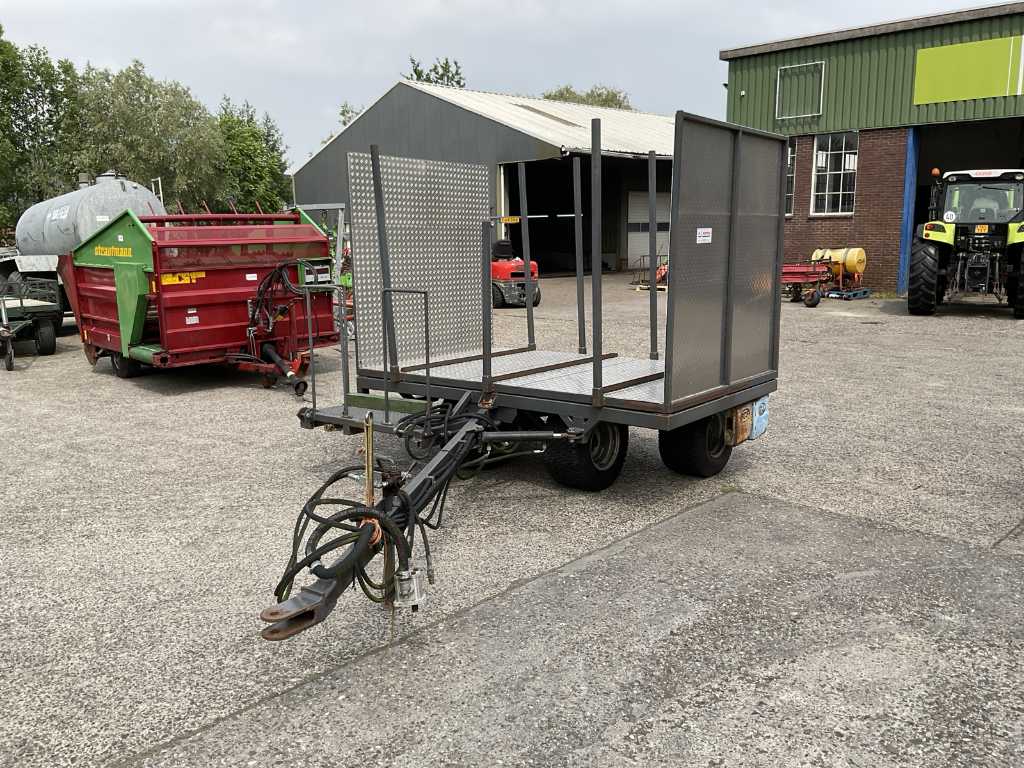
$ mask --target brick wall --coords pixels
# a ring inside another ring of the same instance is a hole
[[[860,130],[858,165],[854,214],[850,216],[810,216],[814,136],[800,136],[797,140],[794,212],[787,220],[785,228],[785,257],[787,261],[807,260],[815,248],[863,247],[868,259],[864,280],[866,286],[884,290],[896,290],[902,216],[907,130],[899,129]]]

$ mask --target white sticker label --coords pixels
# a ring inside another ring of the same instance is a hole
[[[955,211],[950,210],[943,213],[943,221],[947,223],[953,223],[956,219],[956,215]]]
[[[193,314],[197,313],[197,309],[193,307],[189,307],[185,310],[187,314]]]
[[[696,244],[707,244],[712,243],[713,228],[709,227],[696,228]]]
[[[50,211],[48,218],[52,221],[63,220],[68,218],[70,207],[69,205],[65,205]]]
[[[117,241],[120,242],[124,242],[124,235],[122,234],[118,234],[117,237]]]
[[[199,323],[199,319],[198,315],[187,315],[185,319],[185,325],[194,325]]]
[[[95,217],[97,223],[106,223],[110,221],[110,216],[101,214]]]
[[[248,281],[255,281],[259,278],[258,277],[257,273],[247,273],[244,278]]]

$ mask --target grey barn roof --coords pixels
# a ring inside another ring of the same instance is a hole
[[[881,35],[949,24],[1024,13],[1024,2],[1010,2],[1001,4],[915,17],[873,25],[847,28],[830,32],[722,50],[718,53],[721,60],[726,61],[756,55]]]
[[[591,118],[601,118],[602,154],[645,155],[652,150],[664,158],[673,155],[674,116],[556,101],[539,98],[487,92],[401,80],[384,95],[390,94],[396,88],[406,87],[477,115],[512,130],[567,152],[591,153]],[[294,175],[335,141],[344,135],[346,128],[334,137],[308,159],[288,171]],[[376,101],[349,125],[354,126],[363,115],[374,109]]]

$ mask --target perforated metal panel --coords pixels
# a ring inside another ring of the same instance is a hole
[[[490,312],[490,305],[483,306],[481,286],[481,221],[489,215],[489,175],[486,166],[381,156],[381,171],[392,289],[427,290],[430,316],[430,357],[436,361],[481,353],[483,311]],[[357,363],[360,368],[383,369],[384,322],[381,299],[383,285],[370,154],[349,153],[349,170],[353,269],[357,332]],[[396,294],[394,298],[395,339],[400,367],[425,363],[425,341],[422,297]]]

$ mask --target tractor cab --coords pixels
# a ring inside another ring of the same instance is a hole
[[[1024,291],[1017,291],[1021,281],[1021,254],[1024,247],[1024,169],[989,169],[954,171],[943,173],[935,169],[931,172],[935,178],[930,198],[929,221],[918,228],[911,256],[908,292],[908,306],[911,313],[930,315],[944,302],[966,294],[990,295],[1012,307],[1016,317],[1024,317]]]

